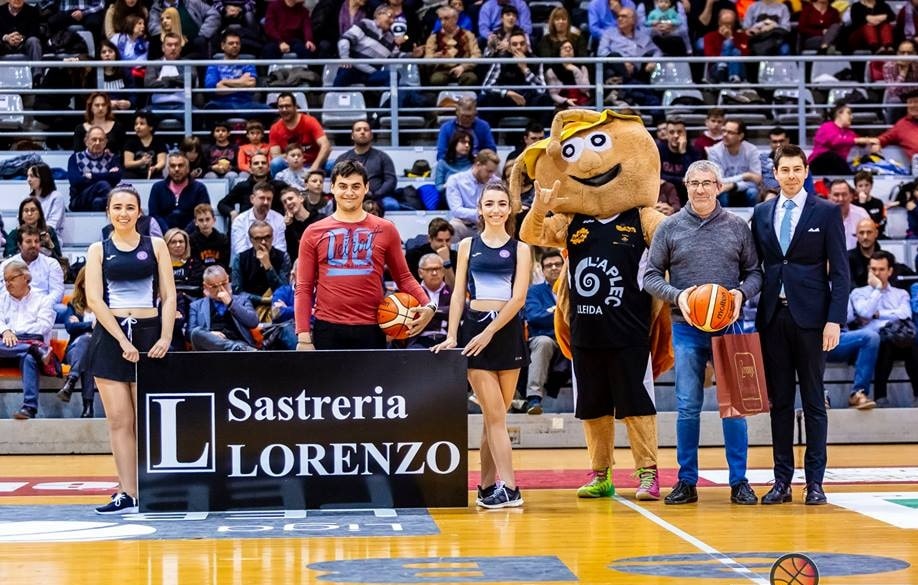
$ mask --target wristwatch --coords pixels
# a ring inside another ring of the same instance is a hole
[[[432,302],[431,302],[424,306],[427,308],[430,308],[435,314],[438,308],[436,304]]]
[[[444,260],[442,264],[444,269],[448,269],[452,267],[452,264],[451,260]]]

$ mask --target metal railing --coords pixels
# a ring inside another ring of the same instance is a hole
[[[652,61],[670,69],[677,63],[694,70],[694,79],[713,60],[703,57],[668,57],[638,60],[622,58],[529,59],[526,63],[531,67],[568,63],[588,66],[593,82],[586,86],[562,86],[591,92],[593,108],[617,107],[606,101],[613,89],[623,94],[633,89],[673,96],[688,91],[701,91],[705,102],[654,106],[635,104],[629,107],[648,121],[661,112],[667,114],[678,113],[695,120],[688,125],[690,129],[702,127],[699,118],[725,96],[742,89],[752,89],[767,98],[777,91],[786,90],[783,103],[719,103],[731,115],[746,118],[750,131],[765,130],[778,124],[771,114],[783,112],[784,129],[796,134],[797,142],[805,146],[831,104],[810,98],[815,94],[841,88],[864,91],[867,96],[887,86],[860,79],[827,84],[809,82],[807,71],[820,64],[844,63],[853,71],[869,68],[869,62],[881,60],[872,55],[834,56],[804,55],[768,58],[769,64],[792,64],[798,73],[794,78],[775,79],[758,83],[696,83],[690,79],[659,76],[644,84],[608,85],[613,65],[629,63],[639,66]],[[331,114],[363,114],[373,121],[388,118],[389,127],[377,130],[377,134],[389,134],[392,145],[397,146],[425,135],[433,136],[436,130],[436,117],[453,115],[452,109],[433,106],[399,108],[399,97],[408,92],[426,92],[432,96],[443,92],[481,92],[482,86],[422,86],[416,73],[418,67],[430,65],[431,60],[411,59],[361,61],[374,66],[389,65],[389,84],[378,87],[291,86],[287,87],[265,86],[259,76],[259,87],[233,91],[261,94],[285,91],[302,92],[313,102],[308,111],[321,120]],[[57,95],[63,90],[23,87],[23,71],[57,68],[87,68],[100,88],[104,68],[113,64],[105,61],[1,61],[0,65],[0,139],[63,137],[73,134],[68,126],[44,127],[39,121],[55,118],[72,119],[74,126],[82,119],[85,95],[97,90],[93,87],[65,89],[73,97],[70,110],[34,109],[34,104],[47,94]],[[224,63],[218,60],[182,60],[183,82],[182,87],[162,89],[135,88],[111,92],[112,97],[131,94],[138,96],[181,92],[184,106],[178,110],[152,110],[155,115],[178,118],[181,128],[162,134],[183,135],[207,133],[201,119],[271,117],[274,113],[261,109],[202,109],[202,105],[215,90],[193,86],[192,68],[198,68],[202,80],[205,66]],[[330,92],[353,92],[362,93],[370,105],[360,112],[348,107],[314,107],[318,97]],[[308,67],[354,65],[353,60],[304,61],[285,58],[282,62],[240,59],[232,62],[241,65],[255,65],[261,72],[273,67]],[[850,104],[855,113],[876,112],[880,114],[874,121],[857,123],[853,128],[860,133],[874,134],[888,127],[882,116],[883,102],[869,101]],[[554,108],[550,107],[480,108],[480,115],[549,118]],[[515,65],[519,60],[503,58],[473,59],[449,59],[449,63],[475,63],[482,79],[492,64]],[[763,61],[757,57],[723,57],[717,63],[739,62],[756,68]],[[425,123],[421,128],[401,128],[400,118],[423,116]],[[19,111],[9,111],[8,105],[19,95],[25,104]],[[884,60],[918,61],[915,56],[883,55]],[[499,132],[521,131],[522,127],[499,125],[493,129]],[[331,134],[350,133],[348,125],[326,129]],[[126,68],[162,62],[118,62]],[[383,106],[375,105],[384,91],[391,97]],[[500,86],[500,89],[526,90],[530,86]],[[399,75],[414,67],[415,76]],[[19,71],[11,80],[10,71]]]

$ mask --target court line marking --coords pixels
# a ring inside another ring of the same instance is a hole
[[[709,555],[741,576],[758,585],[770,585],[770,581],[757,575],[740,563],[709,545],[644,508],[617,495],[611,497],[619,503],[643,516],[664,529],[690,544],[696,548]]]

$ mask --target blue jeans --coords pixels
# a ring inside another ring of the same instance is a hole
[[[92,338],[92,333],[85,333],[69,343],[65,353],[64,362],[69,363],[71,367],[68,377],[79,377],[81,382],[81,393],[84,401],[92,401],[95,389],[92,373],[86,370],[86,364],[84,360]]]
[[[23,395],[23,406],[36,410],[38,409],[39,381],[40,372],[37,360],[30,351],[32,345],[19,343],[11,347],[0,344],[0,359],[18,359],[22,375]],[[30,338],[43,339],[39,336],[19,335],[20,339]]]
[[[853,331],[843,331],[840,336],[839,344],[826,355],[827,362],[849,362],[854,357],[855,370],[852,393],[862,389],[868,395],[874,375],[880,344],[879,334],[875,331],[862,329]]]
[[[673,322],[673,345],[675,356],[675,389],[677,404],[677,460],[680,466],[677,478],[691,485],[696,485],[698,480],[698,449],[700,437],[700,415],[704,396],[703,385],[706,364],[712,357],[711,340],[714,335],[699,330],[683,322]],[[747,424],[745,418],[722,418],[726,457],[729,469],[729,482],[732,487],[745,480],[748,443]]]

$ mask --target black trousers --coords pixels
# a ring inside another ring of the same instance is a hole
[[[795,469],[793,448],[794,436],[794,406],[796,391],[796,380],[799,380],[801,397],[804,413],[807,444],[804,461],[805,474],[807,483],[822,483],[826,466],[827,414],[825,408],[823,378],[825,367],[825,353],[822,349],[822,329],[805,329],[798,327],[787,308],[779,305],[770,323],[760,331],[769,398],[771,402],[771,423],[775,480],[790,483]]]
[[[918,346],[914,345],[907,347],[898,347],[884,341],[880,346],[875,370],[874,391],[874,399],[886,398],[888,380],[892,370],[894,361],[899,359],[904,360],[905,367],[913,389],[913,395],[918,398]]]
[[[386,337],[378,325],[350,325],[330,323],[316,319],[312,328],[314,345],[317,350],[371,349],[386,349]]]

